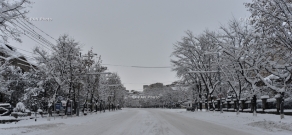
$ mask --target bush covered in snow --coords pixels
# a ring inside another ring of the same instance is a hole
[[[25,106],[22,102],[18,102],[16,105],[16,107],[12,110],[15,112],[26,112],[26,110]]]

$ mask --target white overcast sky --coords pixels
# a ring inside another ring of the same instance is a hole
[[[225,24],[233,17],[237,19],[247,17],[250,15],[243,3],[252,1],[250,0],[31,0],[35,2],[31,7],[27,17],[40,18],[38,17],[52,18],[52,21],[32,21],[35,25],[56,39],[63,34],[68,34],[82,44],[84,53],[92,47],[97,54],[101,55],[104,64],[122,65],[131,66],[149,66],[154,67],[167,66],[171,66],[170,60],[170,56],[173,50],[173,44],[178,41],[184,36],[186,30],[190,30],[196,35],[201,33],[206,29],[213,30],[217,30],[221,24]],[[175,73],[168,69],[154,69],[136,68],[116,66],[107,66],[110,72],[117,72],[128,90],[142,90],[144,85],[159,82],[169,84],[177,79]],[[37,45],[37,43],[23,35],[23,43],[18,43],[10,42],[15,46],[30,51]],[[55,43],[52,39],[46,37],[50,41]],[[32,55],[24,51],[24,54]]]

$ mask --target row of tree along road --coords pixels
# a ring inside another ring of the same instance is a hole
[[[291,21],[292,13],[292,5],[290,1],[282,0],[255,0],[250,3],[245,3],[246,8],[250,11],[252,19],[245,21],[233,19],[226,26],[222,26],[219,30],[213,31],[206,30],[201,35],[193,35],[191,31],[187,31],[184,37],[174,45],[173,58],[172,62],[174,70],[181,79],[181,86],[186,85],[191,87],[192,103],[206,102],[206,109],[212,108],[208,102],[217,102],[221,111],[222,109],[222,98],[228,97],[232,97],[234,106],[236,106],[236,112],[240,111],[240,103],[247,102],[253,102],[255,105],[257,101],[262,95],[277,101],[277,108],[281,108],[280,113],[283,115],[284,103],[290,103],[283,101],[291,99],[292,92],[291,88],[292,80],[291,76],[292,70],[292,61],[291,57],[292,47],[291,43],[292,39],[291,37],[292,29]]]
[[[1,111],[1,115],[8,115],[17,104],[23,106],[14,109],[14,111],[23,113],[31,111],[36,111],[48,113],[59,110],[63,110],[67,113],[79,115],[79,111],[97,111],[100,107],[105,108],[112,108],[116,106],[123,106],[123,101],[125,93],[125,87],[122,85],[121,80],[117,73],[106,72],[107,67],[102,66],[102,58],[91,50],[84,54],[82,54],[80,43],[71,38],[67,35],[61,35],[58,39],[54,39],[56,43],[51,43],[42,36],[34,31],[30,30],[30,26],[35,26],[26,19],[27,7],[32,3],[28,0],[13,1],[3,0],[0,3],[1,7],[0,28],[1,35],[0,42],[0,102],[7,102],[4,104],[0,104]],[[33,58],[18,53],[17,48],[12,45],[5,44],[9,38],[21,42],[21,36],[29,36],[40,44],[32,50],[27,51],[34,54]],[[9,103],[9,106],[3,106]]]

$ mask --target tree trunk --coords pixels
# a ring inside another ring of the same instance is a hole
[[[280,104],[280,118],[283,119],[284,117],[284,93],[285,92],[281,93]]]
[[[237,98],[236,105],[237,115],[239,115],[239,100]]]
[[[253,97],[253,116],[257,116],[257,107],[256,103],[257,99],[255,94]]]

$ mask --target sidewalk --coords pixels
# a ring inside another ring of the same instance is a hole
[[[268,134],[286,135],[291,135],[292,133],[292,116],[287,116],[286,114],[284,119],[280,119],[280,115],[268,114],[256,114],[258,115],[254,117],[252,113],[241,113],[238,115],[236,115],[236,112],[225,112],[221,113],[216,111],[215,112],[211,111],[208,112],[204,111],[196,111],[194,112],[186,111],[186,109],[172,109],[170,110],[166,110],[164,111],[169,111],[188,117],[193,118],[204,121],[210,122],[221,125],[234,128],[245,131],[247,131],[251,133],[256,130]]]

